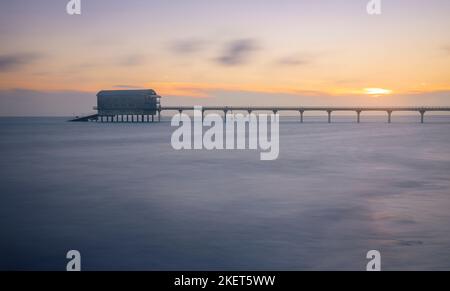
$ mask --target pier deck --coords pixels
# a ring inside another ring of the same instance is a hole
[[[332,112],[338,112],[347,111],[356,113],[356,122],[360,124],[362,112],[377,111],[387,113],[388,123],[392,123],[392,114],[395,112],[416,112],[420,114],[420,122],[424,124],[426,112],[450,112],[450,106],[442,107],[431,106],[417,107],[358,107],[338,107],[316,106],[203,106],[205,107],[200,107],[203,114],[208,111],[223,111],[225,116],[229,112],[244,111],[250,113],[257,111],[270,112],[276,113],[283,112],[298,112],[300,116],[300,122],[304,123],[304,113],[308,111],[320,111],[328,113],[328,123],[332,123]],[[105,115],[94,114],[89,116],[79,117],[69,121],[78,122],[96,121],[99,122],[155,122],[153,115],[127,115],[129,114]],[[195,106],[162,106],[157,111],[157,117],[159,122],[162,111],[176,111],[180,113],[197,109]]]
[[[420,113],[421,123],[424,123],[424,117],[427,112],[450,112],[450,107],[435,107],[431,106],[419,107],[338,107],[316,106],[251,106],[247,107],[243,106],[206,106],[202,108],[202,112],[211,111],[223,111],[225,115],[231,111],[246,111],[249,113],[256,111],[269,111],[276,113],[283,111],[295,112],[299,112],[300,116],[300,122],[304,122],[304,113],[308,111],[322,111],[328,113],[328,122],[331,123],[331,117],[333,112],[342,111],[351,111],[356,113],[358,123],[360,123],[361,117],[361,113],[365,111],[375,111],[386,112],[388,117],[388,122],[391,123],[392,119],[392,112],[416,112]],[[159,109],[162,111],[177,111],[181,113],[184,111],[190,111],[196,108],[192,106],[166,106]]]

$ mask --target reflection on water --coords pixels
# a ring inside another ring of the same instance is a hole
[[[0,118],[0,225],[2,232],[0,243],[0,269],[65,269],[67,250],[74,249],[81,251],[84,270],[229,270],[364,270],[367,262],[365,255],[369,249],[381,250],[383,269],[450,269],[450,117],[429,117],[428,124],[418,124],[418,118],[398,117],[395,123],[386,125],[385,118],[368,117],[359,125],[344,117],[334,117],[335,123],[330,125],[322,118],[310,118],[309,123],[301,125],[294,120],[284,120],[280,126],[280,158],[275,161],[260,161],[257,151],[173,151],[170,145],[171,128],[168,122],[157,124],[120,124],[68,123],[58,118]]]

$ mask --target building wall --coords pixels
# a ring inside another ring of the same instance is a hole
[[[97,94],[97,106],[99,114],[100,115],[155,115],[160,108],[160,97],[152,90],[119,90],[117,91],[102,91]]]

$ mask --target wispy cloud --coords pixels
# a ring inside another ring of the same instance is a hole
[[[118,89],[142,89],[142,86],[128,85],[114,85],[113,88]]]
[[[320,57],[324,56],[324,52],[296,52],[298,53],[294,53],[287,55],[285,55],[277,59],[276,60],[276,64],[282,66],[290,66],[294,67],[297,66],[301,66],[312,65],[316,63]]]
[[[35,61],[41,57],[42,56],[36,53],[21,53],[23,54],[18,54],[0,55],[0,72],[8,71],[12,71],[18,69],[23,66],[27,65]]]
[[[227,66],[233,66],[242,65],[248,62],[251,58],[252,54],[260,48],[258,42],[253,39],[239,39],[231,42],[226,45],[223,51],[222,55],[216,58],[217,63]]]
[[[200,51],[204,48],[206,42],[202,40],[197,38],[189,38],[187,39],[178,40],[171,42],[168,46],[168,47],[173,53],[181,55],[184,55],[196,53]]]
[[[326,96],[330,95],[329,93],[317,90],[305,90],[297,88],[279,87],[266,86],[264,87],[256,85],[240,85],[226,84],[194,83],[167,82],[154,82],[147,84],[147,87],[155,89],[160,94],[164,96],[182,96],[198,98],[207,98],[213,96],[217,92],[239,92],[260,93],[267,94],[265,93],[282,94],[302,95],[317,96]]]
[[[442,48],[445,53],[450,56],[450,45],[445,45],[447,46],[443,46]]]
[[[312,63],[312,58],[295,56],[288,56],[278,59],[276,63],[279,65],[286,66],[299,66],[308,65]]]
[[[117,64],[120,66],[128,67],[137,66],[142,64],[145,62],[145,58],[143,55],[137,54],[131,54],[118,59]]]

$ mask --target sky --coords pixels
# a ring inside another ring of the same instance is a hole
[[[81,0],[82,15],[67,15],[66,8],[67,0],[0,0],[0,115],[67,115],[89,113],[96,102],[95,92],[105,89],[125,89],[152,88],[162,96],[162,105],[351,105],[355,106],[402,105],[450,105],[450,0],[382,0],[381,15],[369,15],[366,10],[367,0],[101,0]]]

